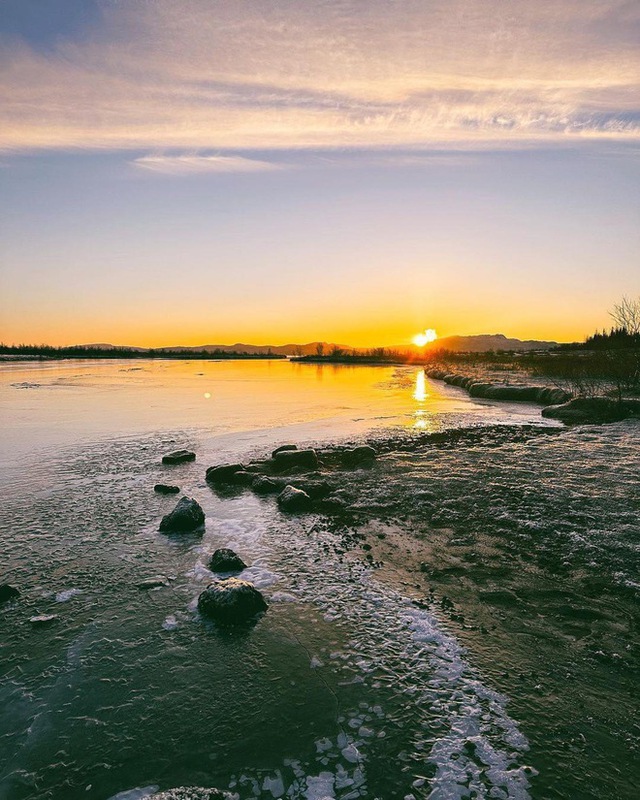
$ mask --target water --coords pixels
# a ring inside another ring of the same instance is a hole
[[[3,680],[0,689],[0,798],[107,798],[143,787],[210,786],[231,790],[241,798],[433,798],[536,798],[544,762],[534,745],[542,725],[527,712],[528,692],[509,685],[507,695],[489,665],[508,649],[511,639],[485,659],[486,646],[468,639],[439,602],[414,602],[425,593],[345,544],[345,532],[314,515],[291,517],[278,513],[273,500],[240,491],[220,497],[203,482],[205,467],[232,458],[261,457],[280,442],[317,443],[373,438],[387,454],[375,470],[340,476],[352,504],[368,506],[373,526],[375,502],[401,503],[409,517],[385,521],[390,538],[411,543],[425,512],[415,488],[452,492],[455,480],[482,469],[486,452],[476,444],[457,450],[399,451],[394,442],[419,443],[424,435],[477,427],[496,438],[541,422],[538,408],[470,401],[460,390],[431,383],[416,368],[320,367],[282,362],[98,362],[4,365],[0,369],[4,460],[2,533],[5,579],[21,589],[21,599],[1,610]],[[251,631],[222,632],[198,619],[194,601],[212,576],[206,568],[208,556],[221,545],[235,548],[249,566],[245,573],[269,598],[270,610]],[[208,517],[204,535],[170,538],[157,533],[158,521],[176,502],[151,491],[158,480],[173,482],[200,501]],[[196,463],[162,468],[160,455],[178,447],[191,447],[199,454]],[[478,490],[469,479],[455,494],[462,510]],[[34,628],[27,620],[37,614],[56,614],[50,626]],[[168,585],[140,590],[139,582],[160,574]],[[542,458],[557,436],[537,437]],[[521,464],[516,444],[509,470]]]

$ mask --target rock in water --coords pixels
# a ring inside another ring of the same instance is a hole
[[[288,484],[277,499],[277,503],[282,510],[295,512],[296,511],[304,511],[309,509],[311,505],[311,499],[307,493]]]
[[[12,586],[8,584],[0,584],[0,604],[7,602],[18,597],[20,594],[19,590]]]
[[[298,447],[294,444],[285,444],[275,449],[272,453],[272,458],[275,459],[278,453],[292,451],[297,451]]]
[[[297,467],[302,467],[308,469],[316,469],[318,466],[318,461],[316,451],[312,449],[304,450],[281,450],[274,455],[274,466],[276,470],[282,472]]]
[[[180,492],[180,487],[174,485],[160,484],[156,484],[154,487],[154,492],[161,494],[175,494]]]
[[[231,464],[229,465],[221,465],[209,467],[206,472],[206,481],[211,484],[223,484],[231,482],[234,474],[245,470],[242,464]]]
[[[209,563],[209,569],[214,572],[240,572],[245,569],[247,565],[244,562],[233,550],[226,548],[220,548],[215,551],[212,556]]]
[[[163,464],[177,464],[196,460],[196,454],[189,450],[182,449],[163,456],[162,461]]]
[[[362,445],[352,449],[346,450],[342,453],[341,460],[344,465],[353,467],[363,463],[375,460],[376,456],[375,450],[371,447],[366,445]]]
[[[258,614],[267,610],[268,606],[262,595],[251,583],[235,578],[229,578],[210,584],[198,597],[198,610],[205,616],[209,617],[222,624],[230,624],[246,622]]]
[[[171,533],[188,532],[193,531],[204,526],[205,520],[205,515],[203,510],[195,499],[184,496],[179,501],[173,511],[164,516],[160,524],[159,530],[164,533]]]
[[[275,480],[263,475],[256,475],[251,484],[252,490],[257,494],[271,494],[281,492],[285,484],[282,479]]]

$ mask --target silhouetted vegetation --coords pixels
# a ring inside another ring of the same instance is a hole
[[[335,346],[329,354],[324,355],[324,349],[317,346],[317,354],[293,358],[296,362],[319,363],[350,364],[399,364],[406,363],[412,359],[407,354],[383,348],[376,348],[360,351],[343,349]]]
[[[16,358],[59,359],[79,358],[88,359],[195,359],[221,360],[240,359],[285,359],[284,355],[274,354],[270,351],[263,353],[251,353],[235,351],[217,350],[212,351],[198,350],[173,350],[157,349],[105,348],[88,346],[54,347],[47,345],[10,345],[0,344],[0,357],[5,356]]]

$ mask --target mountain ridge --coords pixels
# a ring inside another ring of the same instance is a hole
[[[238,342],[230,345],[220,344],[208,344],[196,346],[185,346],[181,345],[146,348],[98,343],[75,345],[81,347],[105,349],[127,349],[142,352],[152,350],[159,353],[164,352],[236,352],[252,354],[270,352],[276,355],[292,355],[300,356],[317,355],[319,346],[326,356],[336,349],[351,352],[363,352],[374,349],[321,341],[314,341],[304,344],[290,343],[282,345],[257,345]],[[487,352],[493,350],[503,350],[526,351],[548,349],[558,346],[558,342],[532,339],[522,340],[500,334],[481,334],[464,336],[458,335],[439,338],[421,348],[413,344],[405,344],[387,347],[383,349],[405,353],[417,353],[444,349],[454,352]]]

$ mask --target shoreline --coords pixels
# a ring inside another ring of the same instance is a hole
[[[633,636],[637,620],[637,589],[615,581],[613,565],[593,564],[590,550],[572,549],[573,537],[586,537],[598,505],[578,467],[565,501],[561,486],[576,461],[593,462],[594,436],[603,453],[608,452],[612,435],[626,450],[637,445],[638,426],[633,421],[595,429],[498,426],[494,428],[460,429],[415,438],[405,433],[367,439],[378,452],[376,461],[349,470],[340,464],[340,456],[354,441],[319,449],[320,473],[291,475],[291,486],[318,478],[334,482],[345,507],[325,514],[323,524],[336,535],[336,552],[347,560],[361,561],[371,569],[373,578],[410,598],[416,607],[431,611],[467,650],[469,659],[489,685],[509,697],[509,709],[532,745],[531,761],[540,774],[534,781],[532,797],[545,798],[562,784],[567,797],[632,799],[634,790],[625,777],[608,775],[607,765],[631,759],[628,742],[634,723],[629,709],[640,662]],[[542,501],[530,492],[538,487],[534,465],[545,466],[552,457],[557,484],[546,487]],[[548,522],[536,522],[537,509],[550,515]],[[562,776],[562,763],[570,765],[571,776]],[[607,506],[606,513],[615,520],[618,510]],[[594,511],[578,511],[590,501]],[[428,489],[420,484],[428,475]]]

